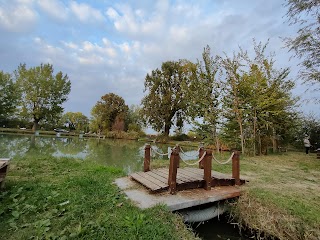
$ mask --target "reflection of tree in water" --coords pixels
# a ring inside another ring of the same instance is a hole
[[[88,148],[89,154],[86,158],[110,166],[115,166],[123,169],[124,171],[129,172],[134,171],[141,170],[143,166],[143,154],[141,155],[140,147],[143,147],[144,143],[134,141],[118,140],[111,140],[107,139],[103,140],[91,139],[88,142]]]
[[[66,155],[76,155],[78,154],[86,151],[87,143],[88,142],[84,139],[74,138],[55,138],[55,141],[57,149],[58,150],[62,153]]]
[[[29,136],[29,144],[28,151],[26,152],[39,155],[53,156],[51,155],[56,151],[56,147],[53,141],[53,138],[49,137],[40,137],[32,135],[33,136]]]
[[[14,135],[2,134],[0,136],[0,151],[1,155],[0,157],[13,157],[17,155],[24,155],[27,151],[29,147],[29,137],[31,136],[20,136],[18,137]]]

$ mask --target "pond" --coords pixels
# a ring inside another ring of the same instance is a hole
[[[127,174],[142,170],[143,166],[144,152],[145,142],[121,140],[82,138],[49,137],[29,135],[20,135],[0,134],[0,158],[8,157],[12,158],[16,156],[23,156],[31,152],[36,155],[43,156],[55,156],[60,157],[64,156],[71,157],[88,161],[94,161],[105,165],[117,167],[123,169]],[[242,239],[235,228],[222,218],[220,222],[218,219],[211,220],[203,224],[193,224],[192,228],[203,240],[222,239]],[[187,160],[198,154],[194,148],[182,147],[186,153],[184,158]],[[156,145],[152,144],[157,151],[161,153],[167,153],[169,145],[160,144]],[[168,156],[157,156],[158,159],[168,159]]]

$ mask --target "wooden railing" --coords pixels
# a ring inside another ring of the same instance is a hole
[[[199,163],[199,168],[204,170],[204,190],[211,190],[212,176],[212,149],[206,149],[203,147],[199,147],[199,159],[203,158]],[[172,151],[170,155],[170,161],[168,179],[169,190],[171,194],[176,193],[177,185],[177,173],[180,163],[180,147],[176,146]],[[240,154],[238,151],[234,151],[232,158],[232,176],[235,180],[235,185],[240,185]],[[144,168],[144,172],[150,171],[151,155],[151,148],[150,144],[145,145]]]

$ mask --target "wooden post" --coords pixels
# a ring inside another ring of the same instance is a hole
[[[240,153],[238,151],[234,151],[234,154],[232,158],[232,176],[235,180],[235,184],[238,185],[240,185]]]
[[[176,147],[175,147],[179,154],[179,156],[177,164],[177,168],[181,167],[180,166],[180,155],[181,149],[179,145],[180,144],[176,144]]]
[[[204,148],[202,145],[199,149],[199,159],[202,157],[205,151],[204,152]],[[199,162],[199,169],[203,169],[204,167],[204,158],[203,160]]]
[[[144,165],[144,172],[150,171],[150,165],[151,153],[150,155],[151,151],[151,147],[150,144],[147,144],[145,147]]]
[[[212,150],[208,149],[206,150],[206,154],[203,160],[204,162],[204,173],[205,187],[204,185],[205,190],[211,190],[212,172],[211,173],[212,163]]]
[[[177,165],[179,158],[179,153],[176,148],[174,148],[171,154],[170,158],[170,162],[169,173],[168,180],[169,190],[171,194],[175,194],[176,192],[176,185],[177,169]]]

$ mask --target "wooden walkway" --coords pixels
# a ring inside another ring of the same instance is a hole
[[[159,192],[163,191],[168,190],[169,186],[168,181],[169,169],[164,168],[160,168],[145,172],[139,172],[131,174],[130,177],[144,186],[152,192]],[[204,176],[204,169],[192,168],[189,167],[185,168],[177,168],[177,177],[176,182],[178,191],[182,190],[198,188],[203,188],[205,183]],[[235,179],[229,175],[214,171],[211,171],[212,180],[211,181],[211,187],[220,186],[226,186],[235,185]],[[240,180],[242,184],[245,181]]]
[[[0,158],[0,189],[3,188],[4,188],[4,182],[7,172],[9,164],[10,159],[8,158]]]

